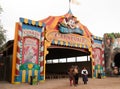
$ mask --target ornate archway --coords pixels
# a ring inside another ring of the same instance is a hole
[[[113,62],[115,57],[115,56],[120,53],[120,48],[114,48],[113,51],[112,56],[111,54],[112,57]]]
[[[115,67],[116,65],[119,69],[120,65],[120,53],[119,53],[115,55],[114,59]]]
[[[115,66],[119,68],[120,68],[120,48],[116,48],[113,50],[112,59],[112,64],[115,64],[112,66]]]

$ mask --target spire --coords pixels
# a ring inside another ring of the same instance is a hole
[[[70,8],[68,12],[70,14],[72,14],[72,12]]]
[[[71,14],[72,14],[71,7],[71,3],[74,4],[79,5],[80,3],[76,0],[69,0],[69,9],[68,13]]]
[[[72,14],[71,7],[70,2],[71,4],[71,0],[69,0],[69,9],[68,13],[71,14]]]

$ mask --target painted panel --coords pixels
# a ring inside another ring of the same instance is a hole
[[[98,39],[98,37],[93,39],[93,43],[92,47],[94,48],[92,50],[93,54],[92,52],[94,63],[93,67],[94,65],[93,69],[94,67],[94,77],[97,78],[97,77],[101,78],[99,77],[104,78],[105,76],[105,70],[104,57],[104,51],[102,39]]]
[[[34,38],[29,37],[25,37],[23,40],[23,53],[22,64],[27,62],[31,62],[37,64],[38,64],[38,55],[39,47],[38,40]]]
[[[44,49],[44,29],[45,25],[42,23],[37,21],[27,20],[29,19],[20,18],[20,24],[19,22],[17,26],[20,26],[16,28],[17,32],[16,30],[17,35],[16,33],[15,37],[15,41],[17,46],[15,46],[16,48],[15,53],[14,51],[13,64],[15,64],[12,69],[13,70],[14,70],[12,74],[12,83],[29,82],[30,82],[30,76],[37,76],[36,78],[39,80],[43,80],[45,75],[44,70],[44,55],[45,54],[41,55],[43,53]]]
[[[93,51],[94,51],[94,55],[95,65],[99,65],[97,64],[102,65],[102,53],[100,49],[98,48],[94,48]]]

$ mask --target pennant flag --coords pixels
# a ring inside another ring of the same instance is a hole
[[[80,4],[79,1],[75,0],[70,0],[68,1],[74,4],[79,5]]]

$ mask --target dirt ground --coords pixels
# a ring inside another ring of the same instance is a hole
[[[69,86],[69,79],[65,78],[63,79],[59,79],[47,80],[44,82],[39,82],[39,84],[37,85],[31,85],[28,83],[15,84],[11,84],[7,82],[0,81],[0,89],[120,89],[120,77],[116,77],[108,78],[109,77],[102,79],[95,79],[89,78],[88,83],[87,85],[84,85],[81,78],[79,78],[79,82],[78,86],[74,87],[76,86]]]

